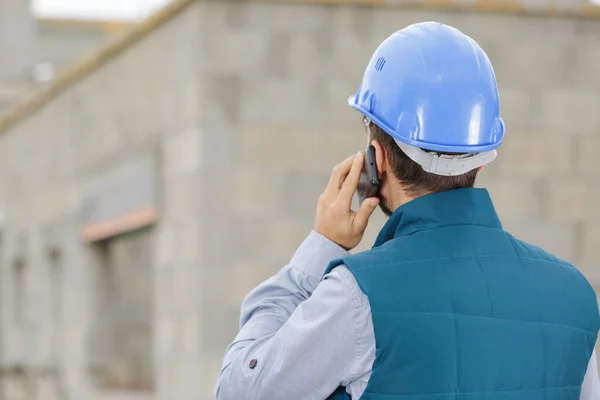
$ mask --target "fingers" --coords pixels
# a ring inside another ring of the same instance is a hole
[[[364,156],[362,152],[359,152],[354,158],[350,170],[342,184],[342,186],[337,200],[344,209],[350,209],[352,198],[358,186],[363,165]]]
[[[340,191],[341,186],[352,167],[353,161],[356,155],[352,155],[339,164],[335,166],[333,170],[328,184],[323,195],[325,200],[331,202],[335,201]]]
[[[354,219],[354,227],[359,231],[364,232],[368,223],[369,218],[377,207],[379,203],[379,198],[373,197],[364,200]]]

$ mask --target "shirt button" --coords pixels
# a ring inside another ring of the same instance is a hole
[[[250,369],[254,369],[257,365],[257,359],[252,359],[249,363],[249,367]]]

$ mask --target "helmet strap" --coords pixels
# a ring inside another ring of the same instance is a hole
[[[493,161],[497,156],[497,151],[493,150],[479,153],[470,153],[459,155],[441,155],[434,151],[426,151],[414,146],[409,145],[398,140],[395,140],[399,147],[407,156],[420,165],[425,171],[436,175],[447,176],[452,176],[461,175],[487,164]]]

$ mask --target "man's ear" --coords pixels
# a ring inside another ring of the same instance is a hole
[[[376,140],[372,140],[370,144],[374,146],[375,150],[377,167],[379,178],[381,178],[382,174],[387,168],[388,165],[387,160],[387,153],[384,147],[380,142]]]
[[[477,168],[477,173],[479,173],[483,170],[485,166],[481,166]]]

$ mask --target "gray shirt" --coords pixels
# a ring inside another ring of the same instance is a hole
[[[313,231],[298,249],[288,264],[275,275],[254,289],[242,303],[240,330],[233,343],[228,347],[216,388],[216,400],[275,400],[280,399],[303,400],[324,400],[340,386],[345,386],[353,399],[360,398],[368,382],[375,357],[375,341],[369,301],[360,289],[352,273],[343,265],[336,268],[323,278],[323,273],[331,260],[349,255],[344,249]],[[600,386],[594,351],[583,384],[580,400],[600,400]]]

